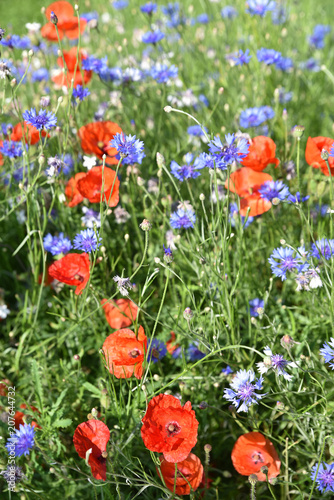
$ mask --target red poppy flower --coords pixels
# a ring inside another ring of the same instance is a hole
[[[305,156],[306,162],[314,168],[320,168],[325,175],[329,177],[329,174],[326,162],[321,157],[321,153],[322,149],[329,151],[334,144],[334,140],[327,137],[318,136],[313,138],[309,137],[307,143],[306,147]],[[329,156],[328,161],[331,171],[331,175],[334,175],[334,158]]]
[[[93,154],[102,161],[102,155],[106,154],[106,165],[115,165],[119,162],[115,157],[118,153],[117,149],[110,146],[110,142],[117,133],[122,133],[122,129],[116,123],[109,121],[102,121],[100,122],[93,122],[81,127],[78,132],[79,137],[81,141],[81,146],[84,152],[88,154]]]
[[[174,332],[172,330],[170,333],[171,337],[166,343],[166,345],[167,351],[171,354],[178,348],[180,344],[174,344],[175,340],[176,340],[176,336]]]
[[[17,142],[21,141],[23,135],[26,143],[32,145],[36,144],[40,139],[39,131],[31,125],[24,122],[24,126],[19,122],[13,129],[11,136],[11,140]],[[42,137],[49,136],[46,131],[42,130],[41,133]]]
[[[49,274],[55,279],[66,284],[76,286],[75,294],[79,295],[85,287],[90,277],[90,263],[88,253],[77,254],[79,253],[71,253],[73,254],[68,254],[53,263],[49,268]]]
[[[15,429],[19,429],[20,424],[24,424],[23,418],[25,417],[26,422],[27,420],[27,416],[24,412],[18,411],[17,410],[14,417],[15,421]],[[36,407],[32,406],[28,406],[24,403],[20,405],[20,409],[29,409],[36,413],[40,414],[39,410]],[[30,422],[33,427],[42,428],[34,421]]]
[[[195,413],[191,406],[190,400],[182,407],[179,399],[173,396],[164,394],[157,395],[149,402],[146,413],[142,420],[143,425],[141,429],[141,435],[145,446],[151,451],[162,452],[166,461],[176,463],[181,462],[187,458],[191,450],[195,445],[197,441],[197,436],[198,422],[196,418]]]
[[[247,216],[247,212],[250,218],[251,217],[257,216],[269,211],[273,204],[268,200],[261,198],[260,193],[256,192],[251,195],[240,199],[240,209],[239,211],[241,216]]]
[[[88,463],[91,468],[92,474],[95,479],[106,481],[106,457],[102,456],[106,454],[106,447],[110,437],[110,432],[106,424],[98,420],[92,419],[88,421],[81,423],[76,429],[74,433],[73,440],[74,445],[77,452],[81,458],[86,459],[86,454],[89,449],[92,452],[89,454]]]
[[[142,366],[147,348],[147,339],[143,327],[140,325],[137,336],[132,330],[125,328],[117,331],[107,337],[102,347],[106,360],[106,366],[110,372],[118,378],[129,378],[134,374],[138,380],[142,377],[143,370]]]
[[[108,301],[106,298],[101,301],[105,313],[106,319],[110,326],[114,329],[119,329],[127,327],[131,325],[136,318],[138,312],[138,308],[131,300],[127,299],[119,299],[115,301]]]
[[[57,27],[58,29],[59,37],[61,40],[65,36],[70,39],[77,39],[79,36],[79,22],[77,17],[74,13],[74,8],[69,2],[62,0],[54,2],[48,6],[45,13],[48,20],[50,20],[51,12],[54,12],[58,19]],[[56,29],[53,23],[50,22],[42,27],[41,32],[42,37],[46,38],[47,40],[57,42],[58,40]],[[84,32],[87,22],[86,20],[81,18],[80,21],[80,34]]]
[[[79,193],[93,203],[99,203],[101,200],[101,190],[103,185],[103,193],[102,200],[107,203],[112,207],[116,206],[119,201],[119,188],[120,182],[116,175],[116,172],[108,167],[98,166],[92,168],[86,175],[78,180],[77,185]]]
[[[176,495],[189,495],[191,491],[195,491],[201,483],[203,476],[203,466],[199,458],[191,452],[186,459],[177,463],[177,467],[175,491]],[[163,457],[159,457],[161,463],[160,467],[162,476],[163,476],[166,486],[170,491],[174,491],[175,475],[175,464],[171,462],[166,461]],[[159,469],[157,467],[157,471],[160,477]]]
[[[263,465],[268,467],[268,478],[270,479],[279,475],[281,463],[277,453],[272,443],[259,432],[251,432],[243,435],[238,438],[233,448],[231,456],[234,467],[241,474],[247,476],[255,473],[259,481],[266,481],[266,475],[259,471]]]
[[[84,198],[80,193],[78,189],[78,184],[77,186],[78,181],[86,176],[86,173],[82,172],[78,173],[74,176],[75,177],[70,178],[66,185],[65,190],[65,195],[67,199],[69,207],[73,207],[77,205],[82,202]]]
[[[258,136],[253,138],[249,148],[249,152],[246,158],[240,161],[241,164],[252,169],[256,171],[262,171],[270,164],[275,164],[276,168],[279,164],[279,160],[275,157],[276,151],[276,145],[272,139],[268,137],[264,136]]]
[[[52,77],[52,81],[58,86],[60,87],[64,85],[71,88],[71,80],[74,79],[73,87],[75,88],[78,84],[82,85],[87,83],[91,80],[92,76],[92,71],[81,70],[80,64],[82,60],[86,59],[88,56],[86,51],[80,49],[79,58],[78,62],[77,55],[77,49],[78,48],[74,47],[68,51],[63,51],[64,58],[67,69],[66,75],[62,69],[60,72]],[[62,57],[58,57],[57,62],[58,66],[64,69],[64,63]]]
[[[3,157],[3,156],[0,152],[0,166],[2,166],[4,162]],[[0,140],[0,148],[3,147],[3,142],[4,141]]]

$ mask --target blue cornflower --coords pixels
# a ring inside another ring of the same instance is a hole
[[[74,248],[81,250],[87,253],[89,253],[97,250],[101,244],[102,239],[95,233],[94,229],[90,228],[83,230],[75,236],[73,243],[74,243]]]
[[[178,69],[175,65],[171,65],[169,68],[166,64],[157,63],[151,68],[150,72],[150,76],[154,79],[159,83],[166,83],[172,78],[176,78],[178,75]]]
[[[197,16],[197,22],[203,24],[208,24],[210,20],[210,19],[207,13],[203,13]]]
[[[286,91],[285,88],[279,88],[278,91],[279,98],[279,102],[282,104],[287,104],[285,103],[290,102],[293,96],[293,92]]]
[[[126,135],[122,133],[117,133],[113,139],[110,143],[111,147],[117,148],[118,153],[123,160],[123,163],[128,164],[138,163],[141,164],[142,160],[145,156],[144,149],[144,143],[138,139],[136,139],[136,136]]]
[[[40,82],[44,80],[45,81],[49,80],[49,73],[47,69],[45,68],[39,68],[32,73],[31,81],[34,82]]]
[[[285,367],[294,368],[298,367],[296,363],[288,361],[282,355],[278,354],[274,354],[268,346],[266,346],[263,351],[266,357],[262,362],[257,363],[258,370],[260,373],[262,375],[272,369],[274,370],[277,376],[283,376],[286,380],[290,381],[293,376],[286,372]]]
[[[324,357],[327,364],[328,362],[330,366],[334,371],[334,338],[332,337],[331,336],[331,341],[327,343],[327,342],[324,343],[322,349],[320,349],[320,355]]]
[[[140,10],[144,13],[145,13],[151,16],[151,15],[157,11],[157,4],[153,2],[148,2],[144,5],[140,6]]]
[[[30,424],[23,424],[25,425],[20,424],[19,429],[16,430],[15,434],[10,437],[7,442],[6,447],[9,452],[15,451],[15,456],[19,457],[23,455],[30,455],[30,449],[34,447],[35,428]]]
[[[150,31],[145,33],[142,37],[142,41],[145,43],[150,43],[155,44],[162,40],[165,36],[164,32],[163,34],[159,29],[154,30],[156,31]]]
[[[167,264],[171,264],[173,261],[173,253],[171,248],[169,247],[165,247],[164,243],[163,245],[164,253],[164,260]]]
[[[275,66],[276,68],[281,70],[282,71],[287,71],[293,68],[294,64],[291,58],[285,57],[281,57],[275,64]]]
[[[81,85],[77,85],[75,89],[73,89],[72,97],[75,99],[80,99],[78,100],[82,101],[88,96],[91,94],[89,90]]]
[[[4,156],[11,158],[17,158],[22,156],[23,152],[23,148],[21,142],[18,142],[5,140],[0,148],[0,153]]]
[[[64,174],[67,175],[73,170],[74,166],[74,161],[72,157],[69,153],[67,153],[61,156],[63,157],[61,158],[63,165],[62,164],[62,169]]]
[[[316,463],[312,468],[311,476],[310,476],[312,480],[316,480],[318,490],[321,492],[327,492],[329,491],[334,493],[334,464],[327,464],[323,462],[321,463]],[[318,468],[319,465],[319,470]]]
[[[301,197],[300,194],[300,192],[298,192],[294,195],[290,194],[288,197],[289,204],[290,203],[301,203],[306,201],[311,197],[309,196]]]
[[[223,368],[221,373],[226,376],[227,376],[232,373],[233,373],[233,371],[229,365],[228,365],[224,368]]]
[[[286,272],[289,271],[296,270],[300,272],[303,266],[303,262],[300,255],[295,253],[294,249],[287,247],[280,247],[275,249],[268,260],[271,266],[272,273],[276,276],[281,278],[282,281],[286,280]]]
[[[334,239],[330,240],[323,238],[319,240],[312,244],[311,251],[312,251],[311,255],[316,258],[321,259],[321,256],[328,260],[331,258],[334,253]]]
[[[258,50],[257,51],[257,58],[259,62],[263,62],[267,65],[271,65],[276,63],[282,58],[281,53],[273,49],[262,48]]]
[[[226,169],[228,165],[231,165],[235,161],[237,162],[245,158],[248,154],[249,149],[249,145],[248,141],[244,138],[237,140],[234,134],[228,134],[224,136],[227,144],[223,145],[219,137],[215,137],[209,144],[210,153],[219,158],[224,164]]]
[[[267,394],[259,394],[254,391],[261,390],[263,386],[263,378],[261,375],[256,381],[255,378],[255,374],[253,370],[239,370],[230,383],[231,389],[224,389],[224,398],[232,402],[237,409],[237,412],[243,411],[248,412],[249,407],[253,404],[258,404],[258,400],[262,399]],[[255,383],[251,383],[255,381]]]
[[[83,19],[87,21],[87,23],[92,20],[98,20],[99,16],[99,14],[95,11],[91,11],[93,12],[81,13],[80,14],[80,19]]]
[[[207,134],[208,130],[206,127],[203,127],[203,128],[199,125],[188,126],[187,132],[190,136],[191,135],[198,137],[203,136],[205,131]],[[204,131],[202,130],[204,129]]]
[[[258,317],[260,314],[261,311],[261,315],[264,309],[264,300],[257,298],[256,298],[249,301],[250,311],[250,315],[253,317]],[[260,308],[260,312],[258,311]]]
[[[316,59],[312,57],[305,61],[300,63],[299,65],[300,69],[315,72],[319,72],[321,67],[320,64],[320,62]]]
[[[230,19],[230,20],[238,16],[238,13],[236,9],[232,6],[225,6],[221,11],[221,15],[223,19]]]
[[[7,47],[12,49],[14,48],[23,50],[30,49],[31,45],[30,39],[27,37],[22,37],[22,38],[18,35],[13,34],[15,35],[8,35],[6,38],[2,39],[0,43],[4,46],[8,46]]]
[[[288,12],[286,8],[282,5],[276,5],[275,9],[273,10],[271,15],[273,24],[277,25],[282,24],[286,22],[288,18]]]
[[[196,216],[194,211],[190,209],[185,209],[179,208],[179,209],[171,214],[170,221],[171,227],[175,229],[179,229],[183,228],[187,229],[189,228],[193,228],[196,221]]]
[[[330,157],[334,157],[334,141],[331,148],[329,151],[329,155]]]
[[[38,114],[33,107],[30,111],[26,110],[22,115],[24,120],[28,123],[33,126],[38,130],[42,130],[43,128],[48,129],[55,127],[57,122],[57,117],[51,111],[47,111],[43,109],[38,111]]]
[[[203,152],[195,159],[194,164],[197,168],[204,168],[204,167],[213,169],[215,167],[219,169],[224,170],[226,169],[226,166],[224,162],[219,158],[215,155],[208,154]]]
[[[98,73],[107,67],[107,57],[102,58],[104,59],[99,59],[93,56],[89,56],[85,59],[83,59],[81,63],[84,70],[91,71]]]
[[[187,350],[187,354],[190,361],[197,361],[204,358],[205,357],[205,353],[204,353],[198,349],[198,342],[196,342],[194,343],[189,345],[188,349]]]
[[[129,5],[129,2],[126,0],[114,0],[114,3],[113,1],[112,6],[117,10],[121,10],[125,8]]]
[[[276,7],[276,2],[273,0],[248,0],[247,4],[249,8],[245,11],[250,14],[253,15],[258,15],[262,17],[264,17],[267,12],[269,11],[273,11]]]
[[[281,181],[267,181],[259,187],[259,192],[262,198],[272,202],[276,206],[280,201],[284,201],[290,195],[289,188]]]
[[[148,358],[147,356],[148,361],[152,361],[155,363],[157,362],[167,354],[167,349],[165,343],[162,341],[157,339],[153,339],[150,346],[148,353]]]
[[[327,25],[324,25],[320,24],[315,26],[312,35],[308,37],[308,41],[311,46],[313,46],[318,49],[321,49],[325,47],[324,40],[325,36],[331,31],[331,27]]]
[[[249,54],[249,49],[245,49],[247,50],[244,52],[241,49],[239,50],[240,51],[225,57],[229,58],[233,61],[235,66],[240,65],[248,64],[252,56],[250,55]]]
[[[244,228],[246,228],[253,222],[254,218],[255,217],[248,217],[248,218],[245,224],[245,221],[246,217],[240,215],[239,212],[238,205],[234,202],[230,204],[229,211],[229,220],[231,224],[232,227],[236,227],[240,222]]]
[[[321,205],[316,204],[314,208],[315,212],[314,216],[317,216],[318,212],[322,218],[323,217],[324,217],[329,214],[328,213],[329,205],[325,204],[320,206]]]
[[[270,106],[263,106],[259,107],[249,108],[241,112],[239,124],[243,128],[258,127],[267,120],[272,118],[276,115],[273,110]]]
[[[167,6],[161,6],[161,11],[166,15],[170,17],[171,17],[179,13],[180,8],[178,2],[171,3],[173,2],[169,2]]]
[[[170,165],[171,169],[171,173],[181,182],[186,179],[196,178],[201,175],[197,170],[204,167],[200,165],[195,165],[193,161],[194,157],[192,153],[187,153],[184,158],[185,164],[181,166],[173,160]]]
[[[206,107],[210,106],[209,105],[209,101],[205,95],[204,94],[200,94],[198,97],[198,98],[200,102],[201,103]]]
[[[44,249],[49,252],[53,255],[64,254],[68,253],[72,249],[72,245],[70,239],[66,237],[64,237],[64,233],[60,233],[59,236],[53,236],[49,233],[44,237],[43,241]]]

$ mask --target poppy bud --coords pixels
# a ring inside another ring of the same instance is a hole
[[[139,226],[144,232],[147,232],[151,230],[152,226],[152,225],[149,220],[145,219],[144,219]]]
[[[52,11],[50,15],[50,21],[55,25],[59,24],[58,23],[58,19],[55,13]]]
[[[206,454],[209,454],[212,450],[212,446],[210,444],[206,444],[204,447],[204,450]]]
[[[260,470],[261,472],[262,473],[267,475],[268,474],[268,470],[269,470],[267,466],[262,466]]]
[[[292,133],[293,137],[299,140],[303,135],[304,133],[305,127],[299,125],[295,125],[297,126],[293,127]]]
[[[258,480],[257,476],[255,475],[257,474],[252,474],[248,477],[248,481],[252,484],[250,485],[255,485]]]
[[[188,307],[184,310],[183,315],[184,319],[189,320],[191,320],[193,318],[194,314],[192,310]]]

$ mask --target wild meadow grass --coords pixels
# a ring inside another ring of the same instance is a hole
[[[0,484],[1,498],[40,499],[177,499],[189,493],[191,499],[300,499],[331,498],[334,492],[333,375],[334,300],[333,171],[334,50],[331,1],[237,0],[228,11],[226,1],[184,1],[177,6],[161,2],[151,16],[140,9],[144,1],[114,2],[80,1],[71,15],[63,1],[52,5],[57,18],[45,32],[51,11],[43,0],[0,4],[0,26],[5,32],[0,43],[1,166],[0,213],[0,346]],[[165,36],[154,44],[141,41],[144,33],[157,30]],[[8,35],[20,35],[13,48]],[[248,48],[251,59],[239,63]],[[261,48],[280,52],[259,54]]]

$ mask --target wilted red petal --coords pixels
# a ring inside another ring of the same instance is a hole
[[[90,465],[93,476],[97,479],[106,481],[106,459],[102,457],[102,453],[106,451],[106,447],[110,437],[110,432],[107,426],[99,420],[92,419],[88,421],[81,423],[76,429],[74,433],[73,440],[74,445],[77,452],[81,458],[85,459],[87,451],[91,449],[92,451],[89,456],[88,463]]]
[[[50,266],[49,271],[50,276],[59,281],[67,284],[76,286],[75,294],[79,295],[85,287],[90,277],[90,263],[88,254],[84,253],[81,254],[73,253],[72,254],[68,254],[56,261]]]
[[[131,325],[136,318],[138,311],[138,307],[129,299],[119,299],[115,301],[108,301],[106,298],[101,301],[105,313],[106,319],[110,326],[115,329],[119,329],[124,328]]]
[[[197,436],[198,422],[189,400],[182,408],[180,400],[171,395],[161,394],[152,399],[148,405],[146,413],[142,420],[143,425],[141,429],[141,435],[145,445],[149,450],[163,453],[165,459],[169,462],[177,463],[186,459],[190,452],[197,442]]]
[[[129,378],[134,374],[138,380],[142,377],[143,370],[142,366],[147,348],[147,338],[143,328],[141,325],[138,330],[138,336],[130,329],[124,328],[117,331],[107,337],[102,347],[106,360],[106,366],[110,372],[117,378]]]
[[[120,182],[113,170],[108,167],[98,166],[92,168],[85,176],[78,180],[77,185],[79,191],[83,197],[88,198],[89,201],[93,203],[99,203],[101,200],[113,207],[117,205],[119,201],[119,188]],[[101,194],[102,184],[103,186],[103,195],[101,198]]]
[[[256,474],[259,481],[266,481],[266,475],[260,472],[261,466],[267,466],[269,470],[268,475],[269,479],[276,477],[279,473],[281,463],[277,453],[272,443],[259,432],[250,432],[239,437],[233,448],[231,456],[234,467],[241,474],[247,476],[251,474]]]
[[[275,156],[276,154],[276,145],[272,139],[268,137],[264,136],[258,136],[253,138],[249,148],[249,152],[246,158],[240,161],[241,164],[252,169],[256,171],[262,171],[270,164],[274,164],[278,167],[279,161]]]
[[[204,470],[200,460],[194,453],[190,453],[186,459],[177,463],[177,472],[175,490],[176,495],[189,495],[191,491],[195,491],[201,483]],[[158,457],[161,463],[160,467],[161,473],[164,479],[166,486],[170,491],[174,491],[175,475],[175,464],[167,461],[162,457]],[[160,474],[158,467],[157,471],[160,476]]]

